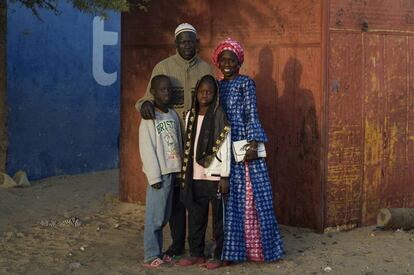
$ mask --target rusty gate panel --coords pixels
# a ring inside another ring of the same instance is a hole
[[[331,33],[330,38],[329,69],[329,86],[328,143],[328,165],[326,189],[326,226],[341,225],[355,226],[360,222],[361,208],[361,166],[363,154],[362,149],[363,132],[362,119],[362,105],[363,98],[361,90],[363,86],[362,57],[362,43],[360,34],[348,33]]]
[[[246,58],[241,73],[250,75],[256,80],[259,114],[269,139],[267,146],[269,171],[272,180],[277,213],[282,223],[320,229],[331,226],[343,225],[343,229],[374,223],[378,207],[414,207],[414,0],[305,0],[282,0],[238,1],[236,10],[233,1],[182,0],[173,2],[161,0],[153,2],[147,13],[136,10],[122,15],[121,171],[120,198],[127,201],[144,201],[146,182],[138,155],[138,132],[139,116],[133,106],[136,100],[143,95],[153,67],[156,63],[174,52],[173,31],[177,24],[187,20],[198,28],[201,39],[201,56],[209,62],[212,51],[218,41],[228,36],[240,40],[246,49]],[[322,40],[322,30],[326,28],[326,40]],[[327,88],[322,89],[325,77]]]
[[[408,52],[409,59],[408,76],[408,83],[409,87],[408,98],[408,142],[407,148],[408,154],[408,182],[406,192],[406,202],[405,207],[414,208],[414,36],[409,37]]]
[[[279,196],[278,213],[282,223],[321,229],[323,213],[322,189],[320,175],[321,118],[320,113],[320,105],[322,97],[321,82],[321,67],[315,66],[321,59],[321,52],[319,47],[281,47],[278,62],[278,89],[279,93],[276,124],[277,148],[276,168],[277,172],[277,181],[275,187]]]
[[[384,181],[383,169],[384,159],[384,141],[385,121],[386,99],[387,92],[384,85],[384,35],[364,34],[363,38],[364,48],[364,107],[364,168],[363,195],[362,224],[372,224],[376,222],[376,214],[381,202],[381,187]]]
[[[322,98],[321,81],[321,31],[322,25],[321,0],[295,0],[288,2],[283,0],[239,1],[235,10],[233,1],[210,1],[200,0],[192,1],[157,1],[152,4],[147,14],[136,11],[123,15],[122,36],[123,85],[122,90],[121,167],[121,199],[129,201],[144,201],[146,181],[141,169],[141,163],[138,156],[138,132],[139,116],[133,107],[135,100],[142,96],[149,79],[152,67],[159,61],[174,52],[173,41],[173,32],[176,25],[183,21],[189,21],[200,31],[201,45],[201,55],[205,60],[210,61],[211,52],[218,41],[228,36],[238,39],[245,47],[245,63],[242,68],[241,73],[250,75],[256,81],[259,112],[262,122],[269,139],[267,146],[269,171],[274,188],[275,204],[281,219],[289,222],[289,211],[280,211],[280,209],[294,209],[296,197],[285,198],[286,190],[292,183],[292,178],[285,176],[283,181],[278,180],[280,170],[276,163],[283,163],[287,156],[278,152],[280,145],[276,142],[285,130],[279,127],[278,109],[280,97],[284,102],[288,96],[279,95],[280,89],[286,90],[283,83],[282,72],[290,57],[303,67],[300,84],[296,89],[298,94],[301,90],[307,95],[295,103],[298,108],[309,109],[308,104],[313,108],[304,115],[296,115],[298,137],[302,143],[307,141],[309,146],[302,146],[301,177],[306,179],[307,187],[304,181],[296,192],[301,194],[301,201],[297,207],[306,210],[297,212],[293,220],[299,225],[301,220],[307,222],[301,226],[322,228],[323,213],[320,172],[319,132],[318,128],[322,120],[320,111]],[[299,190],[312,192],[312,196],[307,197]],[[296,77],[297,72],[286,69],[292,77]],[[168,13],[153,12],[167,9]],[[313,146],[309,145],[314,139],[318,139]]]
[[[393,31],[410,32],[408,31],[414,32],[414,1],[410,0],[330,0],[330,17],[329,28],[362,30],[365,26],[369,30]]]
[[[332,79],[333,67],[332,60],[337,60],[337,48],[350,47],[341,54],[355,54],[362,59],[362,63],[348,64],[348,70],[355,70],[359,72],[362,67],[362,82],[359,90],[363,97],[361,113],[358,105],[356,110],[362,121],[362,130],[356,130],[359,126],[350,131],[358,135],[362,132],[361,145],[363,157],[359,157],[360,152],[353,156],[353,164],[361,170],[361,214],[359,222],[356,215],[347,215],[346,223],[351,225],[354,218],[354,224],[369,225],[375,223],[376,215],[379,208],[384,207],[403,207],[413,205],[414,193],[414,185],[412,174],[414,170],[413,146],[410,142],[413,120],[412,86],[413,50],[412,41],[414,34],[414,1],[408,0],[385,1],[381,0],[330,0],[329,5],[330,12],[329,19],[329,85],[331,85],[329,93],[329,129],[327,202],[327,218],[328,226],[332,219],[336,219],[336,225],[340,219],[335,218],[335,206],[331,204],[330,199],[336,196],[330,192],[332,184],[332,158],[340,156],[332,146],[332,113],[343,113],[332,99]],[[344,37],[354,36],[354,42],[336,41]],[[359,38],[362,42],[362,52],[353,48],[355,43],[359,49]],[[353,106],[355,112],[355,99],[348,101],[349,106]],[[341,183],[338,189],[345,192],[347,188]],[[358,76],[355,81],[361,82]],[[345,207],[342,211],[348,212]],[[341,90],[343,85],[339,82]],[[341,73],[346,76],[346,71]]]
[[[213,44],[214,44],[226,37],[231,36],[244,42],[245,45],[273,45],[289,43],[295,43],[300,44],[309,43],[321,44],[321,24],[322,20],[321,11],[321,0],[294,0],[290,1],[280,0],[265,0],[257,1],[243,0],[237,1],[236,5],[234,1],[220,1],[214,0],[211,9],[213,15],[212,20]]]
[[[386,126],[384,141],[385,160],[384,173],[385,181],[381,189],[382,207],[402,207],[404,200],[405,186],[407,186],[408,175],[407,158],[407,120],[408,78],[408,62],[407,37],[387,35],[385,38],[385,47],[384,51],[386,67],[385,68],[385,86],[387,91]]]

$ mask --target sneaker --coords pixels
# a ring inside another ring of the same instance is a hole
[[[201,264],[205,263],[205,258],[203,257],[187,257],[189,258],[184,258],[180,260],[176,263],[176,265],[181,266],[190,266],[196,264]]]
[[[144,263],[143,266],[147,268],[158,268],[165,263],[162,259],[158,258],[156,258],[151,261],[147,263]]]

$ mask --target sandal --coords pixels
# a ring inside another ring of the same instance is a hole
[[[184,258],[180,260],[176,263],[176,265],[181,266],[190,266],[196,264],[201,264],[205,263],[205,258],[203,257],[190,257],[188,258]]]
[[[151,262],[145,263],[143,265],[143,267],[150,268],[158,268],[165,263],[164,261],[159,258],[157,258],[153,259]]]
[[[182,256],[172,255],[173,256],[166,254],[165,253],[162,259],[165,263],[175,264],[176,263],[182,258]]]
[[[214,260],[209,260],[209,261],[199,266],[206,268],[210,270],[229,265],[230,264],[226,261],[219,260],[217,259],[212,259]]]

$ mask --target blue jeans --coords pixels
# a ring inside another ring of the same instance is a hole
[[[173,190],[172,186],[174,178],[174,174],[169,174],[165,175],[162,175],[162,186],[159,190],[154,188],[149,185],[147,186],[145,219],[144,238],[144,262],[149,262],[158,257],[161,257],[163,242],[163,228],[167,223],[171,215],[172,199]]]

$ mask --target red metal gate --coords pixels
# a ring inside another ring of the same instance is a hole
[[[327,195],[326,205],[327,211],[326,226],[346,225],[350,227],[375,223],[377,210],[382,207],[412,207],[414,202],[414,181],[412,177],[414,169],[413,154],[413,74],[414,2],[409,0],[389,1],[359,1],[341,0],[330,1],[329,40],[329,82],[330,86],[329,97],[329,139],[328,156]]]
[[[268,163],[274,189],[274,195],[278,218],[281,223],[318,229],[339,225],[346,228],[373,223],[379,206],[413,206],[414,202],[414,83],[414,2],[410,0],[336,0],[290,0],[230,1],[226,0],[168,1],[152,1],[148,13],[134,11],[122,15],[121,187],[120,196],[123,201],[144,201],[146,184],[138,155],[138,130],[139,116],[133,106],[136,100],[143,95],[153,66],[162,59],[174,53],[173,32],[178,23],[189,21],[199,30],[201,41],[201,56],[209,62],[212,48],[223,38],[230,36],[242,42],[246,51],[246,60],[241,72],[249,75],[256,80],[259,112],[264,127],[269,137],[268,152]]]

